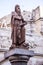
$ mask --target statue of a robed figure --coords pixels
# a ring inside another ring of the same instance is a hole
[[[16,11],[12,12],[11,19],[11,24],[12,32],[11,36],[12,40],[12,44],[11,48],[23,46],[25,47],[26,46],[25,41],[25,29],[24,25],[28,24],[24,21],[24,20],[21,14],[20,6],[18,5],[15,6],[15,10]]]
[[[27,65],[28,62],[31,56],[32,57],[35,54],[33,53],[34,52],[28,49],[29,48],[29,45],[27,43],[25,43],[25,27],[24,27],[27,24],[26,21],[25,22],[21,14],[20,6],[18,5],[15,6],[15,11],[14,12],[13,11],[11,16],[11,28],[12,28],[12,34],[11,34],[12,44],[9,50],[4,53],[4,58],[5,58],[5,61],[7,59],[8,61],[10,61],[11,64],[10,65]],[[4,59],[2,59],[2,63],[4,61]],[[8,65],[9,65],[9,64]]]

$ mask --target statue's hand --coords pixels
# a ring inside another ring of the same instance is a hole
[[[27,24],[25,23],[21,23],[20,26],[25,26]]]

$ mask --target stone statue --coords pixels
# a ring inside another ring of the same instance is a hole
[[[13,48],[16,47],[26,46],[24,42],[25,42],[25,30],[24,25],[26,25],[26,23],[23,18],[21,14],[21,10],[19,5],[16,5],[15,7],[15,11],[13,13],[12,11],[11,22],[12,34],[11,33],[12,43],[11,49],[13,46]]]

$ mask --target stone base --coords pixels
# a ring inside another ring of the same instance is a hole
[[[29,59],[29,57],[25,56],[13,56],[9,57],[9,59],[11,63],[11,65],[27,65],[27,63]]]
[[[34,51],[33,51],[26,49],[19,48],[15,48],[13,49],[12,49],[8,51],[4,54],[5,58],[9,58],[7,57],[14,55],[12,56],[19,55],[22,56],[20,55],[25,56],[30,56],[28,57],[34,56]]]
[[[15,48],[11,50],[10,50],[6,53],[5,54],[5,58],[9,58],[9,60],[11,63],[11,65],[27,65],[27,63],[30,58],[31,57],[35,54],[34,53],[33,51],[26,50],[28,49]]]

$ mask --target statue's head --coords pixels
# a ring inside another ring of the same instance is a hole
[[[16,5],[15,8],[15,13],[16,11],[19,15],[21,12],[21,10],[19,5]]]

